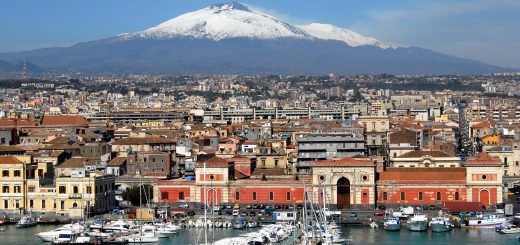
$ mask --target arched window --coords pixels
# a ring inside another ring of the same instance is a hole
[[[388,200],[388,197],[387,192],[383,192],[383,200],[386,201]]]
[[[404,201],[406,199],[405,192],[401,192],[401,200]]]
[[[441,192],[437,192],[437,200],[441,200]]]
[[[418,197],[418,199],[422,201],[423,199],[423,192],[419,192]]]
[[[459,200],[459,192],[455,192],[455,200]]]

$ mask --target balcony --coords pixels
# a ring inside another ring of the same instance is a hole
[[[82,194],[80,193],[72,193],[74,194],[69,194],[69,199],[82,199]]]

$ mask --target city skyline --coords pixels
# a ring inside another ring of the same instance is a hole
[[[519,68],[518,54],[520,37],[514,30],[518,29],[519,22],[514,19],[520,8],[520,4],[515,1],[501,0],[497,1],[443,1],[434,3],[430,1],[401,1],[389,3],[358,3],[351,1],[331,1],[326,4],[315,2],[298,3],[294,1],[285,1],[281,3],[274,1],[240,1],[248,6],[279,18],[293,24],[307,24],[313,22],[328,23],[389,42],[427,48],[447,54],[477,60],[496,65],[514,68]],[[18,1],[6,3],[1,14],[5,18],[0,33],[4,38],[0,42],[0,52],[7,52],[59,46],[69,46],[79,42],[105,38],[127,32],[140,31],[186,12],[196,10],[221,1],[173,2],[160,1],[151,4],[140,1],[112,1],[108,3],[55,1],[51,2]]]

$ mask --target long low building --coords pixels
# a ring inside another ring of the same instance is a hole
[[[267,176],[260,178],[237,178],[240,174],[235,168],[232,162],[216,157],[196,165],[195,180],[162,180],[154,182],[155,194],[154,201],[160,203],[188,202],[199,203],[218,204],[302,204],[307,201],[321,204],[325,203],[331,207],[342,209],[370,209],[382,205],[392,206],[415,205],[439,205],[447,201],[463,201],[480,202],[486,207],[502,203],[502,181],[503,165],[499,159],[483,153],[477,157],[471,158],[461,167],[390,167],[381,172],[376,171],[383,163],[377,159],[363,158],[346,158],[329,161],[320,161],[312,163],[312,178],[288,176],[284,179]]]

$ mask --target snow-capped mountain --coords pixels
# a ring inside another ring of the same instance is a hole
[[[197,11],[187,13],[171,19],[156,26],[137,33],[123,34],[122,37],[131,38],[141,37],[142,38],[172,38],[184,36],[199,38],[206,38],[214,40],[220,40],[228,38],[241,38],[264,39],[287,38],[312,38],[312,36],[300,29],[274,17],[266,14],[251,10],[247,6],[234,2],[232,3],[216,4]]]
[[[40,49],[29,51],[0,54],[0,59],[10,64],[26,61],[46,70],[89,72],[135,73],[186,74],[194,73],[213,74],[231,73],[266,74],[346,74],[386,73],[391,74],[467,74],[512,71],[473,60],[459,58],[416,47],[408,47],[388,43],[337,27],[325,24],[293,25],[259,11],[237,3],[226,3],[213,5],[193,12],[186,13],[143,31],[123,34],[105,39],[79,43],[70,47]]]
[[[140,32],[122,34],[121,37],[126,39],[139,38],[168,38],[185,37],[204,38],[211,39],[216,41],[228,38],[274,39],[279,38],[301,38],[314,39],[335,40],[344,42],[348,45],[354,47],[365,45],[376,46],[384,49],[389,48],[397,48],[402,46],[384,42],[370,37],[366,37],[353,31],[327,24],[313,23],[306,25],[292,25],[274,17],[254,10],[240,3],[232,2],[233,3],[216,4],[197,11],[187,13],[164,22],[158,25]]]
[[[395,49],[401,47],[406,47],[395,44],[387,43],[371,37],[366,37],[362,35],[347,29],[341,28],[330,24],[312,23],[307,25],[298,25],[299,28],[305,31],[316,38],[328,40],[335,40],[344,42],[348,45],[354,47],[366,45],[376,46],[385,49],[390,48]]]

